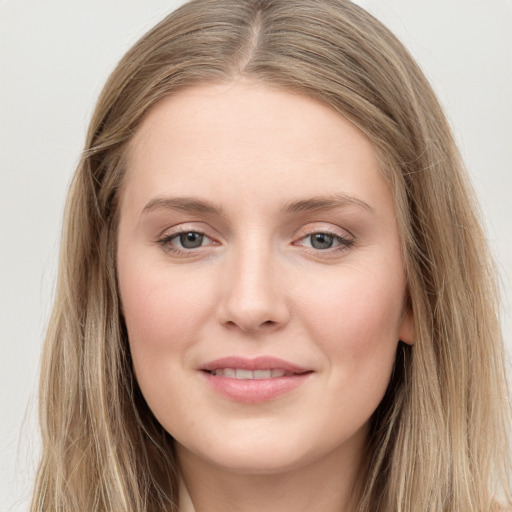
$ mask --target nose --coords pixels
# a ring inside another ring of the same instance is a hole
[[[224,292],[218,308],[220,323],[229,328],[236,328],[247,333],[254,333],[275,331],[285,326],[288,322],[290,317],[289,309],[286,299],[286,290],[275,261],[269,252],[263,254],[262,251],[240,250],[227,265],[228,269],[222,279]]]

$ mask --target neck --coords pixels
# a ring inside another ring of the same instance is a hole
[[[360,483],[362,454],[364,450],[363,442],[356,451],[353,444],[349,453],[342,447],[306,465],[269,474],[259,473],[243,473],[216,466],[196,456],[181,446],[177,446],[181,470],[180,495],[180,512],[262,512],[281,512],[286,509],[296,512],[354,512]]]

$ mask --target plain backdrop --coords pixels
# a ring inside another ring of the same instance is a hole
[[[124,52],[146,31],[181,2],[169,0],[74,0],[0,0],[0,512],[27,510],[39,446],[37,430],[37,374],[42,341],[50,310],[57,266],[58,241],[65,193],[83,143],[86,127],[96,98],[107,76]],[[490,242],[499,265],[505,298],[503,321],[509,354],[512,350],[510,303],[512,270],[512,0],[358,0],[360,4],[370,10],[399,36],[417,59],[431,81],[445,107],[466,161],[483,208]]]

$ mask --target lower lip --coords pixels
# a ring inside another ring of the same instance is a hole
[[[290,392],[297,388],[307,380],[311,374],[311,372],[282,377],[278,377],[267,379],[237,379],[213,375],[207,372],[202,372],[211,387],[217,392],[235,401],[243,403],[252,404],[266,402]]]

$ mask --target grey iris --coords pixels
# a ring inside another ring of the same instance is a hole
[[[334,240],[334,236],[324,233],[316,233],[310,236],[311,246],[316,249],[327,249],[332,247]]]
[[[187,249],[192,249],[200,247],[202,245],[204,236],[200,233],[194,232],[188,232],[186,233],[182,233],[179,238],[180,238],[180,242],[182,246]]]

